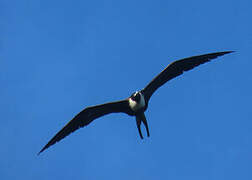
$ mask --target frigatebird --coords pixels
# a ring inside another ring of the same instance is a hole
[[[210,61],[211,60],[223,55],[234,52],[235,51],[225,51],[223,52],[219,52],[190,57],[175,61],[170,64],[159,74],[143,89],[139,91],[134,92],[131,96],[123,100],[92,106],[86,108],[78,114],[61,129],[41,150],[38,154],[39,154],[54,144],[67,136],[78,129],[87,125],[96,119],[107,114],[114,113],[125,113],[131,116],[135,116],[138,130],[141,140],[143,137],[140,126],[141,126],[142,121],[146,129],[148,138],[150,135],[149,130],[146,118],[144,113],[147,109],[150,98],[155,91],[164,84],[168,81],[180,75],[185,71],[189,71],[195,67]]]

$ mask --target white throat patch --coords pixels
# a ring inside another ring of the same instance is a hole
[[[138,110],[141,108],[145,107],[145,100],[143,94],[139,93],[140,95],[140,102],[138,103],[130,98],[129,99],[129,105],[132,110],[136,112]],[[137,91],[135,94],[138,93]]]

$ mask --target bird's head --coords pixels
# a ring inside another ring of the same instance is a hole
[[[134,101],[138,103],[140,102],[141,98],[140,92],[136,91],[136,92],[132,94],[130,98]]]

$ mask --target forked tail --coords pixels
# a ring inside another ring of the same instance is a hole
[[[148,125],[144,112],[141,113],[137,114],[136,117],[136,121],[139,134],[142,140],[143,138],[143,136],[141,130],[141,123],[142,121],[145,126],[147,133],[148,138],[150,136],[149,131]]]

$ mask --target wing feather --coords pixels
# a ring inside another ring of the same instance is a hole
[[[144,96],[148,102],[150,98],[155,91],[164,84],[168,81],[182,74],[183,74],[184,71],[188,71],[196,67],[220,56],[230,53],[234,52],[232,51],[224,51],[226,52],[221,52],[213,53],[197,56],[190,57],[175,61],[170,64],[158,75],[143,89]]]
[[[53,137],[41,150],[38,154],[39,154],[54,144],[67,136],[78,129],[82,127],[86,126],[94,120],[100,117],[110,113],[122,112],[125,113],[130,114],[130,110],[128,104],[128,100],[121,100],[123,101],[118,101],[89,107],[86,108],[78,114],[70,121]]]

